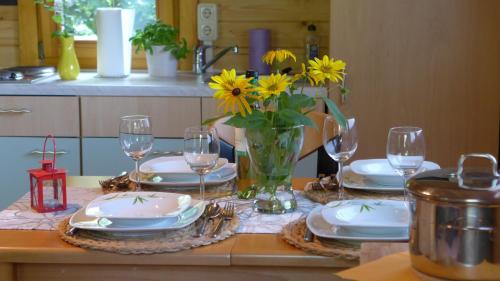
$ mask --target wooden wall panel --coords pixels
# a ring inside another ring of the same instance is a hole
[[[19,41],[18,39],[19,49],[19,65],[26,66],[33,66],[39,64],[38,47],[37,24],[36,5],[33,0],[18,0],[18,27],[19,25],[18,33]]]
[[[18,64],[18,17],[17,6],[0,6],[0,68],[14,66]]]
[[[390,127],[405,125],[421,126],[424,130],[427,147],[427,158],[444,166],[456,166],[460,154],[470,152],[489,152],[498,157],[499,135],[499,109],[500,97],[498,83],[500,75],[500,37],[497,30],[500,25],[500,1],[490,0],[480,1],[458,0],[381,0],[377,1],[365,0],[333,0],[331,10],[331,55],[347,61],[349,74],[347,85],[351,90],[350,103],[359,121],[360,141],[354,158],[384,157],[387,134]]]
[[[305,54],[304,49],[308,23],[314,23],[317,28],[317,33],[320,37],[321,54],[327,54],[329,42],[329,9],[330,5],[329,0],[280,0],[268,1],[264,0],[246,1],[216,0],[200,0],[199,3],[217,3],[219,10],[219,39],[215,42],[216,52],[222,48],[233,45],[241,46],[239,55],[229,54],[224,57],[216,64],[214,68],[229,68],[236,67],[240,70],[248,69],[248,30],[255,28],[266,28],[271,30],[271,48],[286,48],[295,52],[299,63],[291,65],[295,68],[300,67],[300,63],[304,61]]]
[[[185,38],[187,42],[188,46],[194,48],[197,44],[197,8],[198,0],[183,0],[179,2],[179,34],[180,38]],[[179,62],[179,70],[192,70],[193,58],[192,52],[187,57]]]

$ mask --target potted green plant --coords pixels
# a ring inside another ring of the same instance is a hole
[[[171,77],[176,75],[177,65],[177,61],[186,57],[189,50],[185,39],[178,40],[177,38],[179,33],[177,29],[171,26],[158,21],[147,25],[141,30],[137,30],[135,35],[129,39],[136,48],[136,53],[143,49],[146,53],[148,69],[149,76],[162,77]]]

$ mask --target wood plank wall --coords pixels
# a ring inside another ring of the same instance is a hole
[[[17,6],[0,6],[0,68],[14,66],[18,64],[18,15]]]
[[[314,23],[317,28],[317,33],[320,37],[320,54],[328,54],[329,42],[330,0],[275,0],[271,1],[265,0],[240,1],[226,0],[200,0],[199,3],[214,3],[218,5],[219,13],[219,37],[215,44],[216,48],[215,53],[223,47],[235,45],[240,46],[240,53],[236,55],[228,54],[215,65],[216,68],[229,68],[237,66],[240,71],[248,68],[248,30],[255,28],[267,28],[271,30],[271,48],[287,48],[295,53],[299,62],[303,62],[305,54],[304,47],[308,23]]]

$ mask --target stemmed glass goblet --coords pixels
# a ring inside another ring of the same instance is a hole
[[[338,163],[337,181],[339,186],[338,199],[340,200],[344,199],[343,176],[343,167],[345,162],[352,157],[356,150],[358,143],[356,123],[354,118],[347,119],[345,124],[340,124],[333,116],[329,116],[324,119],[323,136],[323,145],[327,153],[332,159]]]
[[[185,130],[184,139],[184,157],[190,168],[200,176],[200,196],[201,200],[205,200],[205,185],[204,176],[210,172],[216,165],[219,157],[220,145],[219,137],[215,128],[209,128],[205,126],[198,126],[194,127],[190,127]]]
[[[406,184],[409,177],[416,173],[423,163],[425,158],[425,142],[423,130],[417,127],[394,127],[389,130],[387,144],[387,153],[386,155],[389,162],[393,169],[395,169],[397,173],[403,177],[404,191],[405,200],[408,201],[407,190]]]
[[[135,173],[137,185],[137,191],[140,191],[141,187],[140,183],[139,160],[145,157],[146,154],[150,152],[153,146],[154,138],[152,132],[152,128],[151,117],[140,115],[133,115],[131,116],[127,116],[121,117],[121,120],[119,130],[119,138],[121,146],[126,155],[135,161]]]

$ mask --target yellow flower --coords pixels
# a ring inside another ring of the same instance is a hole
[[[294,54],[291,51],[283,49],[276,49],[278,50],[273,50],[269,51],[262,57],[262,61],[269,65],[272,65],[275,59],[277,63],[281,63],[286,60],[286,59],[291,58],[296,62],[296,58]]]
[[[314,60],[309,60],[309,68],[310,74],[314,80],[318,83],[324,83],[326,79],[333,81],[337,83],[343,79],[344,72],[346,63],[341,60],[328,59],[330,58],[325,55],[322,60],[318,58],[314,58]]]
[[[266,99],[273,95],[278,96],[285,91],[290,84],[290,78],[287,77],[286,74],[280,75],[282,74],[272,74],[266,78],[262,78],[258,81],[260,86],[255,89],[262,97],[262,98]]]
[[[309,74],[306,69],[306,67],[304,63],[301,64],[302,70],[302,72],[294,75],[294,76],[291,80],[292,83],[295,83],[297,80],[302,79],[307,79],[310,83],[311,86],[315,85],[317,83],[313,76],[312,77],[310,72]]]
[[[239,111],[243,117],[248,113],[252,113],[252,110],[246,98],[251,97],[251,93],[253,90],[252,85],[249,81],[253,78],[247,78],[243,75],[237,77],[235,69],[228,71],[224,69],[220,75],[212,76],[211,78],[214,82],[209,82],[209,87],[215,90],[214,98],[221,100],[219,107],[224,106],[224,113],[227,113],[230,108],[234,116]]]

